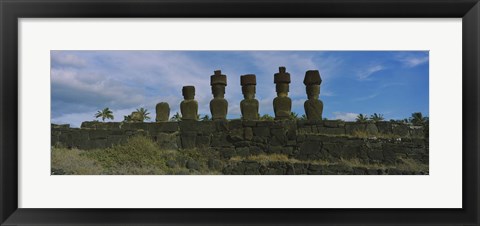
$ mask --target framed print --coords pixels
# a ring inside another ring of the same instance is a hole
[[[246,224],[326,225],[349,224],[419,225],[426,224],[479,225],[478,97],[480,4],[476,0],[452,1],[284,1],[237,2],[233,1],[45,1],[34,1],[1,1],[1,93],[0,130],[1,188],[0,213],[1,225],[79,224],[83,225]]]

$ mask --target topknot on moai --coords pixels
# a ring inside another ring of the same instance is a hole
[[[169,104],[165,102],[161,102],[156,105],[156,122],[159,122],[168,121],[170,112]]]
[[[225,89],[226,85],[227,87],[227,76],[221,73],[221,70],[215,70],[213,75],[210,76],[210,81],[212,92],[212,93],[214,97],[215,98],[210,101],[210,109],[213,121],[214,120],[226,120],[227,113],[228,109],[228,102],[224,99]]]
[[[182,116],[182,120],[198,120],[198,104],[196,100],[194,100],[195,92],[195,87],[193,86],[184,86],[182,89],[182,93],[185,99],[181,102],[180,107],[181,112]]]
[[[240,80],[242,88],[242,92],[244,96],[244,100],[241,101],[240,105],[242,116],[242,120],[258,120],[259,118],[259,104],[258,100],[255,99],[256,87],[256,75],[252,74],[241,75]]]
[[[304,82],[306,86],[306,92],[309,99],[305,101],[304,106],[305,112],[308,120],[322,120],[323,106],[323,101],[319,100],[320,90],[320,85],[322,81],[320,74],[318,70],[308,70],[305,75]]]
[[[291,107],[292,103],[290,98],[288,97],[290,78],[290,74],[286,72],[286,68],[282,66],[283,67],[279,67],[279,72],[274,74],[274,82],[276,86],[277,97],[273,100],[273,104],[275,116],[275,120],[280,120],[289,119],[291,116]]]

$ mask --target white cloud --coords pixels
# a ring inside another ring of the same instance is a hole
[[[334,112],[333,111],[334,119],[340,119],[346,121],[355,121],[355,120],[358,115],[357,113],[341,112]]]
[[[80,104],[90,106],[99,106],[100,103],[110,107],[117,107],[134,106],[143,103],[145,99],[141,94],[139,90],[127,86],[115,80],[109,79],[108,77],[101,74],[97,74],[72,70],[60,69],[51,69],[52,101],[63,101],[61,102]]]
[[[428,53],[423,53],[423,52],[418,54],[404,53],[400,53],[396,55],[396,59],[401,62],[402,62],[405,67],[413,67],[421,65],[428,62],[429,61],[429,57]]]
[[[360,80],[369,80],[371,76],[375,73],[380,71],[385,70],[385,67],[381,65],[374,65],[364,69],[358,71],[357,75],[357,79]]]
[[[85,59],[72,54],[62,54],[61,52],[57,51],[52,51],[51,58],[52,62],[51,62],[53,67],[83,67],[87,65],[87,61]]]

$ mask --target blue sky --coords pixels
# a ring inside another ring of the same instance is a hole
[[[227,75],[227,84],[225,97],[229,103],[228,118],[240,118],[240,109],[239,104],[243,97],[240,84],[240,74],[257,74],[257,92],[256,97],[260,103],[260,114],[273,114],[272,102],[276,95],[273,77],[279,66],[285,66],[291,75],[290,91],[289,96],[292,100],[292,110],[300,115],[304,114],[303,104],[306,99],[305,87],[303,81],[306,70],[319,70],[322,78],[320,99],[324,102],[324,118],[333,119],[354,120],[358,113],[368,114],[381,113],[387,120],[408,118],[413,112],[422,112],[425,116],[429,116],[429,51],[65,51],[51,51],[51,111],[52,123],[67,124],[77,127],[84,121],[94,120],[94,114],[107,106],[114,111],[115,121],[122,121],[124,116],[141,107],[148,108],[154,120],[156,102],[168,102],[171,109],[170,117],[178,111],[180,103],[183,99],[181,92],[183,85],[195,85],[200,115],[209,114],[209,102],[213,98],[210,87],[210,77],[216,69]]]

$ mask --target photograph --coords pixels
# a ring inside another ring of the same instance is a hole
[[[344,51],[247,50],[241,51],[127,50],[50,50],[51,119],[51,175],[429,175],[429,50],[396,51]]]
[[[480,63],[480,0],[374,0],[271,0],[266,1],[204,0],[93,1],[89,0],[0,0],[0,211],[0,226],[15,225],[249,225],[253,226],[272,225],[292,226],[303,225],[451,225],[480,226],[480,141]]]

